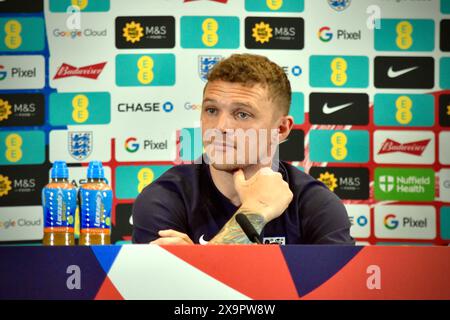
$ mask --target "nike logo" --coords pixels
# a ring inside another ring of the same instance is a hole
[[[352,102],[353,103],[349,103],[336,106],[332,107],[328,107],[328,103],[325,103],[323,106],[322,110],[324,114],[331,114],[338,111],[348,107],[354,103]]]
[[[203,233],[199,239],[199,243],[202,245],[204,245],[208,244],[209,241],[204,240],[204,235]]]
[[[389,78],[396,78],[402,75],[412,71],[420,67],[417,66],[400,70],[398,70],[394,71],[392,66],[388,69],[388,73],[387,74]]]

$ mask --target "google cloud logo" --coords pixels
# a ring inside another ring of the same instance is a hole
[[[396,216],[393,214],[389,214],[384,217],[384,226],[388,229],[392,230],[397,228],[399,224],[399,222],[396,218],[395,220]]]
[[[321,28],[320,28],[318,32],[318,36],[321,41],[324,42],[329,42],[333,37],[333,33],[329,30],[331,30],[329,27],[325,26]]]
[[[125,148],[128,152],[132,153],[136,152],[139,148],[139,143],[135,142],[138,140],[134,137],[129,137],[131,138],[126,139],[124,144]]]

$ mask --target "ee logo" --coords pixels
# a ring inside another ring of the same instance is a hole
[[[139,182],[138,187],[138,193],[141,193],[142,189],[144,188],[152,182],[154,178],[154,172],[149,168],[142,168],[138,173],[137,177]]]
[[[138,70],[139,70],[137,76],[138,81],[142,84],[149,84],[153,81],[154,77],[153,69],[154,65],[154,62],[152,58],[148,56],[143,56],[138,60],[137,64]]]
[[[410,48],[411,47],[413,43],[413,39],[411,35],[413,31],[413,27],[410,22],[406,21],[402,21],[397,24],[396,29],[397,36],[396,41],[398,48],[405,50]]]
[[[337,86],[344,86],[347,81],[347,75],[346,71],[348,66],[346,60],[342,58],[338,57],[333,59],[330,65],[332,73],[331,74],[331,79],[330,79],[333,84]]]
[[[343,160],[347,157],[348,151],[346,147],[347,141],[347,137],[344,133],[340,132],[335,132],[331,137],[331,142],[332,146],[331,151],[331,155],[334,159],[339,160]]]
[[[396,101],[395,105],[397,110],[396,115],[396,120],[401,124],[407,124],[411,122],[412,118],[411,107],[412,109],[413,104],[412,100],[407,96],[400,96]]]
[[[88,104],[89,106],[89,100],[85,95],[81,94],[75,96],[72,100],[72,108],[73,106],[72,116],[73,120],[78,123],[84,123],[89,117]]]
[[[14,133],[8,135],[5,140],[6,149],[5,154],[6,159],[11,162],[15,162],[19,161],[22,157],[22,152],[21,147],[23,143],[22,137],[18,134]]]
[[[206,46],[211,47],[215,46],[219,40],[217,32],[219,27],[217,22],[216,20],[212,18],[208,18],[203,21],[202,26],[203,33],[202,36],[202,41]]]
[[[15,20],[11,20],[6,23],[4,28],[6,35],[4,41],[6,46],[10,49],[17,49],[22,43],[22,38],[20,34],[22,30],[22,26],[19,21]]]

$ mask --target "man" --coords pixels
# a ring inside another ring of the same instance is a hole
[[[287,138],[293,125],[293,117],[288,115],[291,101],[291,89],[289,81],[281,68],[263,56],[244,54],[235,54],[217,64],[210,72],[204,91],[201,115],[202,135],[205,152],[202,163],[175,166],[145,188],[137,198],[133,207],[133,243],[170,244],[228,244],[251,243],[235,219],[237,213],[245,214],[265,243],[294,244],[355,244],[349,233],[350,224],[345,208],[339,199],[320,182],[289,164],[278,160],[274,156],[277,145]]]

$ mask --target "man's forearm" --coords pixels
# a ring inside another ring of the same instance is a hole
[[[245,209],[238,209],[231,219],[229,220],[221,230],[213,239],[208,242],[211,244],[248,244],[252,243],[248,238],[240,226],[237,222],[235,218],[238,213],[242,213],[246,215],[249,220],[254,227],[256,231],[260,234],[267,222],[265,220],[263,216],[257,213],[244,210]]]

